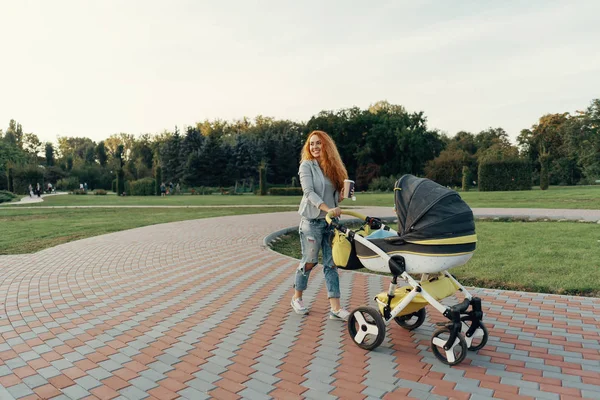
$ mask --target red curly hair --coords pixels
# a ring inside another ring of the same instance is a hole
[[[326,132],[318,130],[313,130],[308,136],[301,153],[301,162],[315,159],[310,152],[310,138],[315,135],[319,137],[321,141],[321,154],[317,161],[324,174],[333,184],[337,191],[341,191],[343,187],[343,180],[349,178],[344,164],[341,159],[340,155],[334,141]]]

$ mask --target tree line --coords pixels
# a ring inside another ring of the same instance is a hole
[[[258,183],[260,166],[265,166],[269,185],[295,185],[301,148],[309,132],[316,129],[327,131],[336,142],[350,176],[355,178],[359,190],[365,190],[375,182],[390,182],[405,173],[428,177],[444,185],[461,186],[463,167],[467,168],[476,185],[478,165],[486,160],[525,159],[530,161],[534,172],[532,185],[568,185],[592,183],[600,177],[600,100],[595,98],[584,111],[545,115],[529,128],[522,130],[516,144],[512,144],[503,128],[490,128],[477,133],[461,131],[453,136],[428,128],[424,112],[408,112],[403,106],[381,101],[364,110],[356,107],[334,111],[321,111],[304,123],[259,116],[253,119],[204,121],[184,128],[136,137],[127,133],[114,134],[99,143],[85,137],[58,137],[57,143],[42,143],[35,133],[24,133],[23,126],[12,119],[6,131],[0,130],[0,189],[9,189],[10,176],[35,176],[34,171],[43,170],[43,180],[70,190],[85,181],[90,188],[110,189],[118,173],[130,181],[154,177],[158,166],[162,171],[161,181],[179,183],[185,187],[253,187]]]

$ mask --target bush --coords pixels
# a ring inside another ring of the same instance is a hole
[[[302,196],[303,192],[302,188],[296,187],[273,187],[269,189],[269,195],[288,196]]]
[[[397,180],[393,175],[388,177],[380,177],[376,178],[370,183],[368,187],[370,191],[381,191],[385,192],[394,190],[395,183]]]
[[[30,183],[35,189],[37,183],[39,183],[42,188],[44,185],[44,169],[39,167],[36,165],[27,165],[27,166],[15,168],[13,172],[13,192],[21,194],[28,194],[28,187]]]
[[[98,189],[94,191],[94,195],[107,195],[107,192],[105,190],[101,189]]]
[[[67,178],[59,179],[56,184],[56,189],[58,190],[71,191],[78,189],[79,189],[79,183],[78,178],[74,177],[71,177]]]
[[[152,178],[144,178],[139,180],[133,181],[128,181],[128,185],[127,194],[134,196],[151,196],[155,195],[155,180]]]
[[[504,191],[527,190],[531,190],[532,184],[532,178],[531,165],[529,161],[524,159],[511,159],[507,160],[500,160],[486,161],[480,164],[478,176],[479,191]]]
[[[14,193],[4,190],[0,190],[0,203],[6,202],[10,202],[11,201],[17,197]]]
[[[439,184],[445,186],[461,186],[462,184],[464,166],[471,168],[473,161],[472,157],[467,152],[457,149],[455,150],[445,150],[441,152],[439,156],[426,162],[424,170],[426,178],[430,179]]]
[[[193,187],[189,189],[190,194],[193,195],[210,195],[215,192],[219,192],[220,190],[219,188],[209,187],[199,186],[201,187]]]
[[[80,195],[87,195],[87,191],[84,189],[75,189],[69,194]]]

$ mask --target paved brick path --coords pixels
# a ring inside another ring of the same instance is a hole
[[[158,399],[247,398],[452,398],[600,398],[600,299],[476,289],[472,292],[482,298],[490,338],[486,347],[477,354],[470,353],[460,366],[446,367],[435,359],[428,347],[434,322],[443,318],[432,310],[423,327],[411,332],[391,324],[384,344],[371,353],[353,345],[342,322],[328,320],[325,286],[321,272],[313,274],[305,298],[312,311],[305,318],[290,312],[292,273],[298,262],[261,246],[267,234],[299,223],[296,212],[274,214],[227,217],[164,224],[89,238],[28,255],[0,256],[0,399],[47,398],[65,399],[94,398]],[[372,303],[372,297],[388,285],[389,277],[340,271],[343,303],[349,308]],[[390,216],[391,208],[366,210],[365,214]]]

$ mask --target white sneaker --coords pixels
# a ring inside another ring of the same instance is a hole
[[[305,307],[302,299],[293,297],[291,303],[291,305],[294,310],[297,314],[303,315],[308,314],[308,309]]]
[[[347,321],[349,317],[350,313],[346,310],[342,308],[341,309],[336,311],[332,310],[330,310],[330,319],[337,320],[342,320]]]

